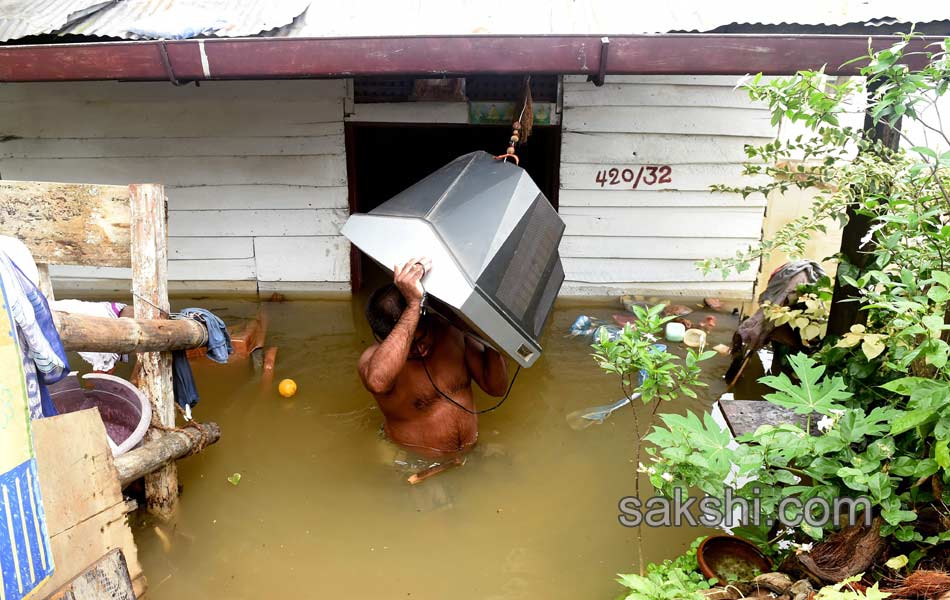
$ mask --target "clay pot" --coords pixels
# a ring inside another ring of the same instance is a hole
[[[737,537],[725,535],[717,535],[706,538],[699,546],[697,552],[697,559],[701,572],[708,578],[713,578],[725,583],[730,583],[736,580],[750,580],[754,578],[756,570],[759,574],[771,572],[771,562],[752,543]]]

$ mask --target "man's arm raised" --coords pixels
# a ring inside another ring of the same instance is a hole
[[[465,359],[468,370],[472,377],[483,390],[491,396],[500,397],[505,395],[509,385],[507,363],[505,357],[492,348],[488,347],[466,334],[465,339]]]
[[[380,343],[364,352],[359,361],[359,373],[365,387],[373,394],[386,394],[392,390],[397,376],[405,364],[408,357],[419,321],[423,290],[420,281],[431,265],[427,258],[409,260],[401,269],[398,265],[394,268],[394,282],[406,300],[407,306],[389,335]]]

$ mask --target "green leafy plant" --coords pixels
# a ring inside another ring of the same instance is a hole
[[[696,556],[698,546],[705,538],[701,537],[694,541],[687,552],[671,560],[666,560],[661,563],[648,565],[645,575],[620,574],[617,581],[630,590],[624,597],[625,600],[699,600],[703,599],[702,590],[710,589],[713,582],[707,580],[699,571]]]
[[[607,373],[617,375],[624,394],[630,401],[636,431],[635,450],[636,464],[640,465],[642,445],[638,406],[653,403],[653,415],[660,401],[673,400],[680,393],[696,398],[695,388],[707,386],[699,378],[701,371],[700,362],[717,355],[715,351],[697,352],[689,349],[684,361],[657,345],[657,339],[665,324],[674,318],[662,316],[665,305],[660,304],[649,308],[633,305],[632,310],[636,319],[633,324],[627,323],[619,334],[613,339],[604,328],[598,330],[596,343],[592,345],[594,361]],[[639,527],[637,533],[639,563],[642,576],[644,572],[642,533]],[[640,496],[640,475],[635,477],[635,495]]]
[[[732,481],[747,496],[756,485],[764,514],[773,513],[781,499],[792,494],[802,499],[868,496],[884,523],[881,532],[897,544],[905,544],[913,563],[932,547],[950,541],[947,485],[950,481],[950,313],[950,139],[936,103],[950,88],[950,39],[910,51],[917,38],[912,32],[890,48],[860,57],[862,77],[833,83],[822,71],[804,71],[791,78],[752,77],[744,84],[751,97],[769,106],[773,124],[794,124],[806,133],[747,148],[746,174],[755,178],[748,186],[713,186],[716,191],[743,195],[780,194],[791,189],[812,190],[816,199],[810,211],[779,230],[775,236],[730,258],[703,260],[701,268],[726,274],[746,270],[777,251],[800,258],[810,237],[834,222],[843,224],[856,215],[871,223],[860,247],[866,260],[859,265],[837,256],[837,284],[855,289],[863,318],[841,337],[823,335],[827,316],[821,295],[789,307],[765,307],[768,318],[799,330],[811,345],[811,359],[800,355],[789,360],[795,379],[782,375],[761,380],[775,390],[767,399],[804,417],[804,426],[787,424],[762,428],[730,449],[712,419],[661,415],[664,426],[646,437],[654,444],[651,482],[666,494],[677,486],[697,486],[708,494],[722,495],[722,481]],[[859,128],[844,126],[842,117],[864,97],[874,126],[905,143],[896,151]],[[914,144],[900,128],[901,120],[927,133],[923,144]],[[824,529],[806,526],[792,535],[821,539]],[[911,69],[905,59],[912,54],[925,62],[923,68]],[[938,526],[924,527],[919,518],[925,509]]]
[[[731,444],[731,437],[708,414],[701,420],[697,415],[659,415],[664,427],[658,426],[645,438],[655,446],[646,448],[652,458],[651,481],[658,491],[672,497],[676,489],[698,488],[712,497],[724,499],[724,483],[733,485],[736,497],[758,501],[760,523],[765,524],[786,497],[795,496],[804,502],[817,496],[832,503],[839,498],[868,497],[871,510],[883,518],[882,534],[901,542],[934,545],[950,540],[950,532],[927,536],[916,528],[918,511],[926,506],[945,513],[950,495],[942,490],[950,481],[950,464],[945,443],[930,443],[931,433],[939,426],[942,439],[950,428],[950,406],[932,381],[915,378],[898,379],[884,387],[907,397],[905,402],[869,408],[857,401],[840,376],[826,374],[826,367],[802,353],[789,358],[796,381],[784,374],[759,379],[774,390],[766,399],[803,417],[806,424],[767,425]],[[801,523],[801,533],[815,540],[823,538],[826,528]],[[783,515],[786,520],[803,516],[794,512]]]

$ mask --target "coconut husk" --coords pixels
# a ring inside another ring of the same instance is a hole
[[[891,594],[893,599],[916,600],[944,600],[950,598],[950,573],[939,571],[918,570],[910,574],[902,581],[900,586],[883,590]]]
[[[782,565],[781,571],[802,574],[813,580],[823,584],[835,583],[867,571],[883,553],[887,545],[880,535],[881,519],[876,517],[869,528],[859,525],[849,526],[832,535],[826,540],[815,545],[812,551],[790,555]]]

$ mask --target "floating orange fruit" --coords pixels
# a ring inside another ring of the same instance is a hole
[[[280,395],[286,398],[289,398],[295,395],[297,391],[297,385],[295,381],[291,379],[285,379],[279,382],[278,391]]]

